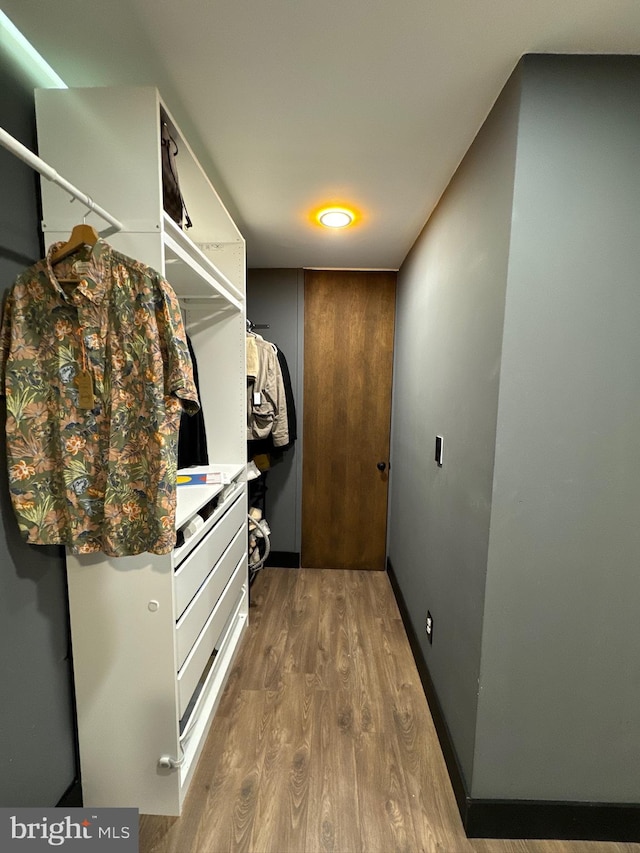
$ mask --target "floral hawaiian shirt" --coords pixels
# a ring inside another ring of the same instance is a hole
[[[52,254],[60,244],[51,245],[46,258],[23,272],[7,295],[0,335],[0,393],[7,397],[7,451],[11,498],[22,535],[30,544],[65,544],[75,553],[102,551],[112,557],[144,552],[167,553],[175,546],[177,440],[181,411],[196,412],[199,406],[179,304],[171,287],[157,272],[126,256],[101,240],[52,266]]]

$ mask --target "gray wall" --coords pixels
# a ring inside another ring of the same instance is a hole
[[[527,57],[506,88],[399,275],[390,557],[419,636],[423,637],[426,608],[434,615],[434,645],[422,647],[472,797],[637,803],[640,786],[640,693],[637,603],[640,599],[640,454],[638,438],[640,419],[640,286],[640,68],[637,58]],[[439,470],[432,463],[434,432],[445,435],[445,465]]]
[[[251,269],[247,275],[247,316],[257,325],[268,324],[270,328],[256,331],[265,338],[278,346],[285,356],[290,372],[295,400],[298,426],[298,438],[294,445],[285,451],[283,459],[272,467],[267,476],[266,516],[271,530],[271,550],[299,554],[301,549],[302,437],[303,372],[303,311],[304,271],[296,269]]]
[[[26,546],[19,535],[9,500],[6,464],[4,399],[0,399],[0,736],[0,806],[54,806],[72,783],[75,775],[75,754],[71,694],[71,679],[67,640],[67,613],[64,562],[61,548]],[[19,272],[41,256],[36,174],[7,152],[0,148],[0,294],[4,294]],[[32,86],[0,53],[0,125],[29,148],[35,150],[35,124]]]
[[[389,556],[406,600],[467,780],[471,779],[475,731],[483,604],[489,531],[502,330],[515,159],[518,80],[513,80],[484,126],[400,272],[397,303],[392,431]],[[444,436],[444,465],[439,469],[434,462],[435,434]],[[424,627],[427,608],[434,619],[433,646],[427,644]]]
[[[487,582],[473,794],[477,796],[637,802],[640,789],[640,699],[638,609],[640,598],[640,119],[640,59],[529,57],[524,68],[498,421],[496,462]]]

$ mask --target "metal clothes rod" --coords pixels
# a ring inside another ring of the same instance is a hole
[[[93,201],[90,197],[83,193],[61,176],[50,166],[7,132],[0,126],[0,144],[48,180],[59,186],[89,209],[111,225],[115,230],[119,231],[123,230],[123,225],[109,213]]]
[[[179,294],[180,301],[197,302],[219,301],[223,299],[220,293],[215,293],[210,295],[188,295]],[[170,273],[167,277],[170,278]]]
[[[270,324],[254,324],[248,317],[246,320],[246,329],[248,333],[254,330],[259,330],[270,329]]]

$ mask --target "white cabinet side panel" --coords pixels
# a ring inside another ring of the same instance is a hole
[[[205,421],[210,459],[224,463],[243,462],[246,458],[246,326],[243,312],[219,319],[215,324],[207,323],[205,315],[190,307],[187,313],[187,330],[190,334],[196,356],[198,367],[201,402],[205,413]]]
[[[109,559],[100,554],[67,558],[73,652],[78,714],[81,769],[85,804],[100,807],[138,807],[141,812],[176,814],[179,806],[175,772],[157,768],[158,758],[166,754],[178,759],[178,732],[176,706],[176,671],[172,593],[172,572],[170,558],[146,554],[131,558]]]
[[[65,178],[122,222],[127,230],[145,230],[159,227],[162,207],[160,154],[159,99],[155,89],[148,87],[124,89],[96,88],[36,90],[36,102],[39,155]],[[45,230],[64,230],[82,219],[84,210],[79,202],[69,203],[70,196],[54,184],[43,179],[42,187]],[[89,215],[87,221],[101,230],[106,224],[97,217]]]
[[[244,241],[238,243],[230,244],[215,243],[205,244],[201,249],[211,262],[230,280],[243,296],[246,294],[246,258]]]

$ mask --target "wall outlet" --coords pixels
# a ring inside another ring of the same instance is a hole
[[[433,619],[431,614],[428,610],[426,617],[425,626],[426,634],[430,644],[432,644],[433,640]]]

